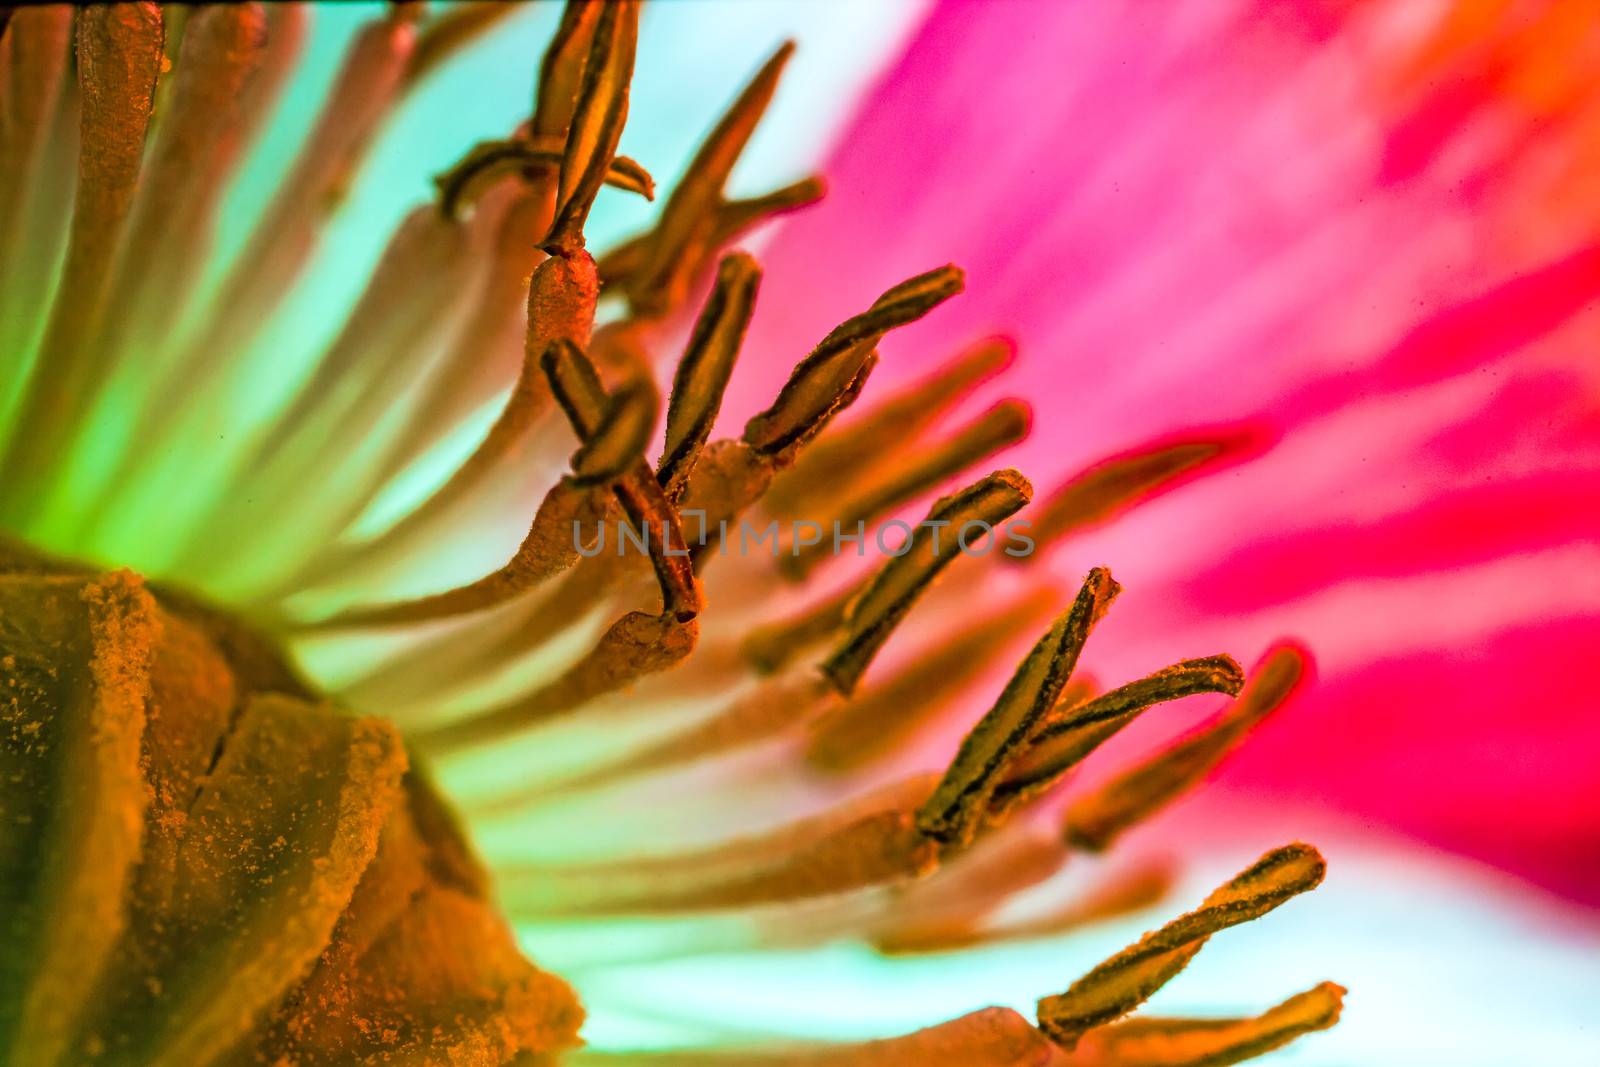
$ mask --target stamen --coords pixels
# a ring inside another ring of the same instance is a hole
[[[453,219],[460,217],[462,204],[472,202],[467,195],[468,188],[489,185],[489,179],[517,171],[553,165],[558,170],[562,152],[562,145],[545,145],[536,147],[526,136],[515,136],[509,139],[496,139],[478,142],[448,169],[436,175],[432,180],[439,198],[441,214]]]
[[[857,598],[872,580],[873,576],[869,575],[847,585],[840,590],[791,617],[754,628],[740,644],[740,653],[753,669],[762,674],[775,673],[821,642],[834,635],[843,624],[851,602]]]
[[[926,799],[937,777],[922,773],[885,785],[811,816],[756,834],[743,836],[696,849],[670,853],[638,855],[612,860],[564,865],[521,865],[502,870],[501,887],[521,905],[545,912],[571,907],[573,900],[589,911],[606,899],[632,899],[666,888],[680,892],[692,887],[727,881],[768,869],[798,851],[808,849],[870,815],[891,811],[911,812]],[[495,803],[491,812],[514,814],[517,809],[509,803]]]
[[[535,263],[537,243],[548,233],[553,216],[555,168],[508,207],[494,243],[493,263],[478,288],[473,311],[441,365],[438,385],[426,410],[419,409],[399,436],[402,442],[379,474],[380,485],[422,455],[502,387],[502,364],[492,357],[526,332],[527,309],[540,302],[530,300],[529,274]],[[440,490],[445,499],[421,507],[417,518],[409,515],[383,534],[354,548],[332,545],[298,576],[301,589],[395,557],[417,532],[464,498],[547,410],[548,393],[537,361],[555,330],[530,337],[512,399],[482,447],[498,454],[467,463],[481,472],[456,476],[470,488]],[[539,99],[526,140],[558,151],[564,145],[600,5],[574,1],[564,6],[561,24],[542,57]],[[612,181],[629,161],[617,156],[607,176]],[[588,342],[588,325],[569,333],[576,343]],[[510,5],[496,4],[497,10],[511,10]]]
[[[769,869],[714,885],[675,893],[652,893],[640,898],[608,905],[605,910],[645,914],[742,908],[793,902],[861,890],[927,875],[938,865],[939,846],[916,829],[914,816],[904,811],[884,811],[866,815],[810,844],[787,853]]]
[[[1235,703],[1212,722],[1091,793],[1074,801],[1067,810],[1062,828],[1069,843],[1098,852],[1110,846],[1122,833],[1194,786],[1243,740],[1246,734],[1288,699],[1309,667],[1305,651],[1285,645],[1270,652],[1253,674],[1248,688]]]
[[[539,362],[555,399],[562,409],[580,441],[588,440],[597,432],[608,406],[607,394],[593,363],[578,345],[569,341],[553,343],[544,349]]]
[[[679,304],[712,248],[716,236],[717,210],[722,203],[722,192],[731,171],[770,102],[784,68],[794,49],[793,42],[784,42],[756,74],[704,142],[664,206],[661,218],[638,268],[628,279],[628,297],[635,316],[656,316]]]
[[[514,390],[484,441],[441,488],[381,535],[362,545],[355,562],[397,555],[419,534],[473,496],[475,490],[512,454],[531,428],[548,412],[549,393],[538,360],[550,343],[561,338],[582,346],[589,343],[599,283],[591,257],[574,247],[539,264],[528,287],[525,355]],[[583,77],[600,13],[618,5],[571,2],[564,9],[561,25],[545,54],[540,77],[539,100],[531,126],[531,142],[538,144],[562,144],[576,151],[566,136]],[[610,13],[627,26],[613,28],[613,75],[620,73],[621,51],[631,52],[634,15]],[[463,335],[462,351],[473,354],[482,350],[474,342],[498,323],[498,317],[486,306],[484,319]],[[317,570],[319,574],[340,573],[352,562],[348,554],[332,552]],[[540,219],[536,204],[533,210],[515,212],[515,220]],[[608,153],[601,177],[616,171],[618,162]],[[603,85],[590,86],[597,92],[615,83],[615,77],[606,77]]]
[[[702,601],[688,543],[681,526],[679,512],[667,501],[649,468],[640,462],[630,474],[614,484],[613,489],[627,516],[639,529],[660,532],[660,536],[651,537],[648,542],[648,553],[660,586],[664,612],[680,623],[688,622],[701,610]]]
[[[0,169],[0,263],[18,263],[22,254],[55,256],[70,225],[71,182],[52,179],[52,173],[66,173],[77,162],[58,148],[56,115],[71,74],[73,11],[67,7],[23,7],[7,10],[15,13],[0,44],[0,78],[4,78],[3,120],[0,124],[0,157],[7,161]],[[51,271],[10,271],[0,283],[0,457],[12,428],[9,412],[26,384],[37,309],[45,305],[55,281]]]
[[[641,458],[658,414],[657,395],[650,385],[635,380],[623,384],[609,399],[603,416],[570,459],[574,483],[585,487],[607,484],[624,476]]]
[[[851,581],[829,595],[786,618],[753,627],[739,643],[739,654],[745,663],[759,674],[773,674],[813,650],[819,644],[836,635],[843,625],[850,605],[874,579],[875,574],[869,573]],[[985,573],[982,567],[956,568],[938,589],[938,595],[948,601],[981,592]],[[928,694],[930,711],[935,709],[941,699],[952,698],[959,694],[947,690]],[[916,715],[916,708],[900,708],[897,713]],[[964,680],[950,682],[953,687],[965,684]]]
[[[209,389],[226,369],[228,355],[244,351],[298,277],[317,245],[316,234],[343,193],[361,158],[397,98],[416,34],[409,15],[393,11],[390,16],[367,22],[352,41],[336,81],[312,131],[289,173],[211,302],[214,313],[162,379],[144,410],[151,413],[137,433],[158,448],[175,411],[183,411],[192,399],[211,395]]]
[[[506,602],[518,593],[544,583],[569,568],[579,557],[572,530],[590,523],[605,522],[608,512],[595,500],[596,492],[563,478],[546,493],[522,542],[506,565],[474,581],[437,593],[397,602],[351,608],[304,627],[309,631],[398,626],[473,613]]]
[[[905,281],[884,293],[867,311],[846,321],[829,333],[792,373],[772,407],[749,420],[743,438],[756,451],[766,454],[780,453],[814,434],[840,405],[840,399],[860,373],[875,345],[890,329],[913,322],[962,290],[965,281],[958,267],[946,266]]]
[[[536,424],[549,412],[552,392],[540,358],[554,343],[565,342],[580,347],[589,343],[599,286],[591,257],[581,251],[570,257],[559,255],[546,258],[533,273],[528,295],[527,332],[522,367],[512,392],[490,430],[470,456],[437,491],[363,549],[367,551],[395,550],[471,497],[477,489],[511,457]]]
[[[1053,911],[1027,919],[993,926],[982,921],[986,916],[978,914],[896,930],[892,940],[877,941],[878,950],[891,954],[942,952],[1021,941],[1036,941],[1134,914],[1165,900],[1178,880],[1173,864],[1158,860],[1139,865],[1115,876],[1080,897],[1074,898]]]
[[[518,6],[492,0],[471,0],[452,4],[422,27],[405,73],[405,80],[408,86],[419,84],[431,73],[494,27],[501,18],[516,11]]]
[[[577,1067],[1052,1067],[1060,1063],[1060,1052],[1016,1011],[993,1006],[904,1036],[852,1044],[819,1044],[769,1050],[697,1050],[681,1053],[581,1053],[572,1060]]]
[[[663,452],[656,472],[667,498],[674,501],[683,495],[715,420],[751,316],[761,274],[755,260],[742,252],[724,257],[719,268],[716,283],[697,320],[685,352],[676,369],[669,404]]]
[[[926,493],[976,463],[1025,438],[1028,432],[1031,415],[1029,406],[1021,400],[1004,400],[877,486],[869,487],[859,496],[838,507],[838,523],[845,529],[855,529]],[[812,546],[781,556],[780,571],[792,580],[801,581],[830,556],[827,544],[821,540]]]
[[[561,163],[554,219],[545,250],[570,256],[583,246],[582,228],[594,198],[610,168],[627,114],[629,88],[633,67],[639,9],[638,0],[617,0],[603,5],[597,21]]]
[[[525,697],[415,735],[416,743],[425,751],[437,753],[501,738],[521,728],[544,722],[679,663],[693,650],[699,634],[695,619],[679,620],[673,613],[654,614],[636,611],[627,613],[611,625],[590,651],[560,676]]]
[[[989,812],[994,819],[1050,789],[1098,747],[1154,705],[1201,693],[1214,692],[1236,695],[1244,685],[1244,674],[1233,658],[1223,655],[1180,662],[1138,681],[1117,688],[1076,707],[1059,703],[1031,740],[1025,752],[1012,762],[990,799]]]
[[[846,612],[844,638],[820,669],[841,694],[849,695],[891,632],[944,568],[960,555],[950,530],[959,530],[970,523],[984,522],[993,527],[1023,507],[1031,497],[1031,485],[1015,470],[999,470],[966,489],[935,502],[927,518],[912,534],[907,549],[890,560]]]
[[[807,443],[825,428],[836,417],[849,409],[856,403],[880,360],[879,353],[874,349],[864,359],[858,372],[841,386],[836,402],[830,410],[820,417],[813,428],[806,431],[796,442],[795,446],[776,453],[762,453],[773,457],[774,473],[790,462],[799,445]]]
[[[118,245],[137,187],[157,80],[163,64],[163,13],[154,3],[92,6],[77,12],[75,51],[80,95],[80,149],[78,181],[66,256],[49,319],[3,460],[8,502],[13,508],[35,509],[46,495],[49,470],[62,454],[96,371],[94,337],[104,312]]]
[[[1336,984],[1327,982],[1285,1001],[1257,1017],[1238,1019],[1143,1018],[1126,1021],[1086,1034],[1071,1062],[1086,1067],[1225,1067],[1275,1050],[1306,1034],[1330,1028],[1339,1020],[1345,990]]]
[[[561,20],[542,57],[531,129],[536,138],[551,138],[564,145],[584,82],[584,71],[590,57],[595,30],[602,5],[579,0],[569,0],[563,7]]]
[[[614,155],[604,177],[604,183],[624,191],[634,192],[648,201],[653,201],[655,194],[655,183],[653,178],[642,165],[628,156]]]
[[[812,205],[824,197],[826,190],[824,178],[812,176],[760,195],[723,202],[718,209],[713,246],[720,246],[732,241],[754,227],[781,215]]]
[[[700,609],[699,589],[678,512],[666,499],[656,478],[642,458],[642,447],[653,425],[655,406],[653,386],[627,385],[618,391],[635,395],[626,410],[632,414],[615,422],[620,441],[596,452],[591,463],[600,471],[614,469],[620,473],[612,487],[627,516],[643,534],[662,590],[663,610],[681,623],[690,620]],[[544,362],[554,393],[587,446],[607,426],[598,406],[605,393],[587,357],[575,346],[564,342],[547,350]],[[620,452],[617,443],[636,446],[631,453]],[[581,448],[576,459],[591,460]]]
[[[821,178],[811,177],[756,197],[723,202],[718,206],[711,239],[705,243],[708,250],[727,246],[748,231],[769,220],[817,202],[823,197],[826,188]],[[602,285],[626,288],[649,257],[656,233],[651,231],[624,242],[603,255],[597,263]]]
[[[303,11],[278,14],[273,22],[260,6],[226,5],[194,9],[182,37],[175,74],[162,80],[157,112],[162,118],[152,137],[107,306],[107,317],[95,342],[105,360],[124,358],[131,348],[146,367],[188,304],[187,295],[210,249],[215,210],[228,177],[235,171],[242,142],[262,119],[257,79],[283,77],[284,46],[292,46]],[[89,385],[96,398],[109,375],[100,374]],[[92,411],[93,398],[84,397],[80,409]],[[290,41],[277,41],[273,34],[286,33]],[[163,12],[170,21],[175,10],[168,6]],[[175,45],[169,24],[167,46]]]
[[[1058,699],[1072,673],[1089,634],[1121,589],[1106,570],[1098,567],[1090,572],[1072,607],[1047,632],[1024,659],[989,712],[967,735],[938,789],[919,815],[919,826],[930,835],[948,844],[965,844],[974,836],[992,793],[1012,759],[1033,734]]]
[[[706,447],[686,493],[686,508],[701,511],[705,538],[695,547],[694,558],[696,568],[703,567],[721,543],[722,523],[731,523],[762,496],[777,471],[792,461],[796,451],[836,413],[849,407],[857,398],[876,362],[876,353],[869,353],[852,378],[834,382],[836,391],[822,406],[826,408],[813,425],[796,434],[790,447],[779,451],[765,451],[742,439],[715,441]],[[792,374],[786,389],[796,380]]]
[[[472,148],[453,166],[433,179],[438,194],[440,214],[453,220],[461,216],[463,207],[473,202],[476,191],[485,187],[495,178],[508,173],[549,171],[554,173],[564,157],[560,142],[537,143],[526,137],[515,137],[511,139],[480,142]],[[624,156],[614,156],[604,175],[603,183],[625,191],[635,192],[650,201],[654,196],[654,180],[638,162]]]
[[[1260,917],[1295,896],[1317,887],[1325,874],[1325,864],[1319,853],[1309,845],[1295,843],[1275,850],[1211,894],[1199,908],[1142,937],[1139,942],[1105,961],[1076,982],[1065,993],[1044,998],[1038,1004],[1039,1026],[1055,1041],[1070,1051],[1085,1032],[1130,1012],[1183,969],[1212,935],[1222,930]]]
[[[962,697],[965,689],[989,669],[991,659],[1035,626],[1050,612],[1057,600],[1056,590],[1045,587],[1019,597],[919,652],[891,676],[868,687],[818,724],[807,750],[807,760],[813,767],[837,773],[855,770],[896,752],[919,725],[931,720]],[[778,648],[780,638],[775,633],[771,644]]]
[[[526,535],[510,561],[485,577],[443,592],[399,602],[349,609],[312,626],[316,629],[398,625],[452,616],[486,609],[563,572],[579,558],[572,533],[575,523],[605,515],[591,484],[570,478],[558,482],[545,494]],[[550,342],[539,361],[553,394],[582,442],[594,441],[611,413],[617,412],[586,355],[574,344],[564,339]],[[625,417],[609,427],[618,434],[633,433],[635,444],[642,445],[650,429],[638,411],[640,397],[629,400]],[[653,529],[660,530],[658,511],[643,494],[625,493],[620,482],[614,488],[625,508],[632,506],[640,515],[659,522]],[[606,440],[599,455],[608,463],[616,463],[617,441]],[[642,465],[642,456],[636,450],[629,459]],[[673,582],[679,568],[672,567]],[[681,528],[676,543],[682,545]]]
[[[1002,340],[988,340],[966,351],[897,394],[891,395],[845,427],[830,428],[797,461],[792,469],[779,476],[763,499],[763,506],[774,515],[789,517],[828,510],[827,502],[839,495],[842,486],[849,488],[897,455],[904,446],[983,382],[993,377],[1011,363],[1015,347]]]
[[[1027,833],[1018,833],[995,839],[945,866],[930,877],[905,888],[888,908],[891,916],[869,935],[872,945],[886,955],[928,950],[978,937],[983,919],[1004,900],[1049,878],[1060,870],[1069,854],[1060,841]]]
[[[656,400],[653,385],[642,381],[623,384],[612,402],[604,402],[604,392],[592,365],[577,346],[563,342],[552,345],[543,361],[552,389],[584,443],[574,458],[575,486],[609,482],[627,517],[643,535],[662,592],[663,612],[683,624],[699,612],[701,599],[678,514],[665,497],[641,453],[655,420]],[[571,553],[564,545],[560,557],[570,563]]]
[[[1056,489],[1039,507],[1033,536],[1041,548],[1073,533],[1099,524],[1194,478],[1261,452],[1270,441],[1269,432],[1258,426],[1240,426],[1154,442],[1108,458],[1090,466]]]
[[[833,694],[814,674],[796,678],[770,681],[731,702],[725,709],[681,732],[618,759],[594,765],[572,775],[516,795],[513,806],[535,796],[563,795],[610,786],[626,779],[667,772],[703,760],[710,759],[775,738],[813,719]]]

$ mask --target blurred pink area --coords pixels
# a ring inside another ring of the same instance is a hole
[[[784,226],[764,256],[769,271],[734,406],[750,410],[799,353],[893,282],[951,259],[968,270],[968,293],[885,344],[877,391],[993,331],[1016,337],[1021,357],[1000,386],[1036,405],[1034,436],[1006,459],[1029,473],[1042,493],[1093,460],[1190,427],[1265,422],[1280,436],[1261,456],[1191,483],[1057,550],[1052,567],[1067,576],[1105,562],[1128,589],[1092,643],[1094,672],[1114,680],[1184,657],[1229,650],[1248,663],[1279,635],[1296,635],[1317,652],[1320,682],[1220,772],[1222,790],[1311,803],[1489,861],[1579,899],[1600,904],[1600,718],[1592,684],[1600,654],[1600,395],[1594,354],[1600,281],[1600,97],[1584,74],[1600,51],[1600,29],[1579,4],[1255,2],[1208,0],[1169,4],[1012,2],[939,5],[848,130],[828,167],[829,199]]]

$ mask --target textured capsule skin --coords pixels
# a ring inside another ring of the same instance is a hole
[[[429,784],[412,769],[396,729],[380,719],[351,717],[305,690],[267,645],[239,625],[152,590],[130,571],[102,574],[55,565],[14,548],[0,555],[0,933],[9,947],[0,966],[0,1061],[29,1067],[92,1062],[178,1064],[424,1062],[495,1065],[572,1046],[582,1013],[566,984],[522,959],[508,927],[489,902],[484,875]]]

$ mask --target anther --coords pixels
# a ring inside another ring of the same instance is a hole
[[[815,433],[839,404],[840,397],[856,379],[878,341],[891,329],[913,322],[962,290],[965,279],[958,267],[946,266],[915,277],[887,291],[866,311],[837,326],[794,370],[771,408],[748,421],[743,439],[759,452],[778,453]]]
[[[1154,705],[1209,691],[1235,696],[1244,684],[1244,675],[1234,659],[1224,655],[1180,662],[1139,680],[1116,688],[1076,707],[1057,705],[1020,755],[1012,762],[990,800],[990,815],[995,818],[1053,786],[1096,749]]]
[[[1070,1050],[1086,1031],[1114,1020],[1134,1009],[1185,967],[1210,936],[1222,930],[1261,917],[1293,897],[1316,887],[1325,875],[1325,864],[1319,853],[1309,845],[1296,843],[1271,851],[1246,870],[1211,894],[1199,908],[1165,925],[1093,969],[1062,994],[1043,998],[1038,1005],[1039,1026],[1055,1041]]]
[[[1308,656],[1298,647],[1283,646],[1269,653],[1255,672],[1241,697],[1215,720],[1068,806],[1062,827],[1068,841],[1081,848],[1104,850],[1122,833],[1197,784],[1256,725],[1284,703],[1299,684],[1308,666]]]
[[[919,815],[919,826],[930,835],[949,844],[963,844],[971,840],[977,830],[993,792],[1010,764],[1055,704],[1072,673],[1090,632],[1121,590],[1108,571],[1099,567],[1090,572],[1073,604],[1028,653],[992,707],[966,736],[937,790]]]
[[[993,527],[1023,507],[1031,497],[1031,485],[1015,470],[1002,470],[987,476],[966,489],[935,502],[927,519],[913,531],[905,548],[886,563],[846,613],[844,639],[820,668],[840,693],[849,694],[886,639],[930,584],[960,554],[954,536],[939,536],[943,524],[954,530],[969,522],[984,522]]]
[[[685,352],[676,369],[669,403],[663,451],[656,474],[669,499],[676,500],[684,491],[715,420],[749,321],[761,275],[755,261],[744,253],[735,253],[724,258],[719,268],[716,283],[697,320]]]

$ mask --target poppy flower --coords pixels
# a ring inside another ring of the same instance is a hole
[[[1559,191],[1570,154],[1535,150],[1584,129],[1581,84],[1545,70],[1568,37],[1558,11],[1509,23],[1493,5],[1435,22],[1360,9],[1183,6],[1168,19],[1097,5],[896,6],[829,20],[842,63],[814,67],[815,113],[843,120],[853,86],[906,42],[840,135],[822,178],[798,173],[747,194],[729,183],[777,95],[794,46],[732,60],[752,8],[669,4],[641,36],[637,2],[537,6],[122,5],[17,9],[5,20],[6,152],[1,474],[7,931],[0,1047],[19,1062],[888,1063],[1219,1064],[1270,1053],[1339,1019],[1343,989],[1303,974],[1328,916],[1257,945],[1252,980],[1195,963],[1190,1016],[1138,1011],[1220,934],[1320,884],[1325,860],[1286,821],[1332,839],[1374,887],[1373,843],[1330,815],[1377,819],[1580,893],[1587,825],[1580,807],[1539,848],[1472,819],[1586,789],[1551,749],[1587,741],[1575,683],[1585,612],[1582,508],[1554,489],[1587,470],[1592,404],[1572,397],[1589,259],[1517,197]],[[1507,700],[1538,676],[1539,721],[1446,732],[1433,711],[1394,713],[1350,741],[1329,702],[1427,701],[1490,638]],[[650,146],[671,141],[648,92],[755,66],[656,205]],[[392,172],[425,169],[390,136],[427,107],[461,142],[420,201]],[[1033,983],[1023,1015],[1010,988],[962,989],[975,958]],[[1482,788],[1486,744],[1518,747],[1527,777]],[[486,102],[510,70],[534,84],[533,106]],[[1573,1018],[1559,996],[1525,1018],[1547,1036]],[[804,1008],[803,976],[835,983],[832,1012]],[[1356,476],[1350,447],[1385,462],[1383,490]],[[1442,732],[1449,766],[1403,774]],[[894,1004],[904,981],[960,1004]],[[820,119],[788,166],[821,153]],[[1040,492],[997,456],[1053,478]],[[1387,621],[1425,607],[1438,628]],[[1083,956],[1063,972],[1059,936]],[[1537,936],[1523,958],[1558,959]]]

